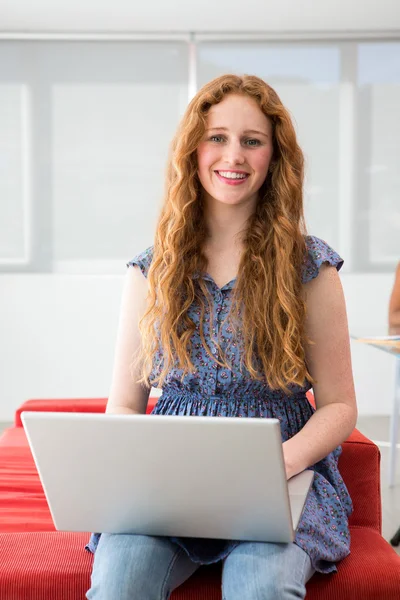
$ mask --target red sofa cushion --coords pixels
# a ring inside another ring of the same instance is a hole
[[[19,427],[6,430],[0,439],[0,532],[54,531],[54,527],[50,512],[28,443],[24,429]]]
[[[378,532],[368,528],[358,527],[351,527],[351,554],[338,564],[338,570],[337,574],[327,575],[315,574],[307,585],[307,600],[315,599],[332,600],[394,600],[400,597],[400,559],[391,546],[382,537]]]
[[[53,532],[41,533],[16,533],[0,534],[0,552],[2,568],[1,583],[1,598],[16,600],[32,600],[50,598],[54,600],[82,600],[85,592],[89,587],[92,557],[89,553],[82,550],[87,538],[85,533]],[[399,597],[400,581],[400,559],[386,541],[375,531],[365,528],[352,528],[351,554],[340,563],[338,573],[330,575],[315,575],[307,585],[307,600],[393,600]],[[202,568],[172,594],[171,600],[221,600],[221,565]]]
[[[57,532],[52,531],[37,533],[28,532],[22,533],[0,533],[1,581],[0,598],[10,600],[82,600],[90,584],[90,576],[93,558],[91,554],[83,549],[87,539],[87,534],[83,533]]]

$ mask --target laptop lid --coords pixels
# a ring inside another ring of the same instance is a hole
[[[292,511],[284,467],[280,427],[278,419],[182,416],[23,412],[22,419],[56,528],[60,530],[87,531],[280,542],[291,542],[313,477],[313,471],[305,471],[289,481],[292,491]]]

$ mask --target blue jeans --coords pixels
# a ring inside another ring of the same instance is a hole
[[[167,600],[172,592],[195,572],[200,565],[192,561],[180,547],[168,538],[134,535],[124,535],[102,534],[95,554],[91,582],[91,587],[86,596],[87,600]],[[304,599],[306,594],[305,584],[314,572],[308,555],[295,544],[283,544],[242,542],[223,560],[222,583],[223,600],[279,600]]]

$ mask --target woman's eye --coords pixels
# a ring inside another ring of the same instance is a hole
[[[244,141],[245,145],[247,145],[251,147],[256,147],[260,145],[261,143],[259,140],[255,139],[248,139]],[[209,140],[214,142],[219,143],[224,140],[224,136],[216,135],[214,135],[209,138]]]

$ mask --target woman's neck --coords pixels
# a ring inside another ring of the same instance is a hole
[[[218,250],[241,247],[242,245],[242,237],[247,228],[248,221],[254,211],[253,207],[246,205],[239,206],[225,205],[220,202],[217,206],[214,200],[214,203],[208,203],[205,208],[205,217],[208,235],[206,246],[220,249]]]

